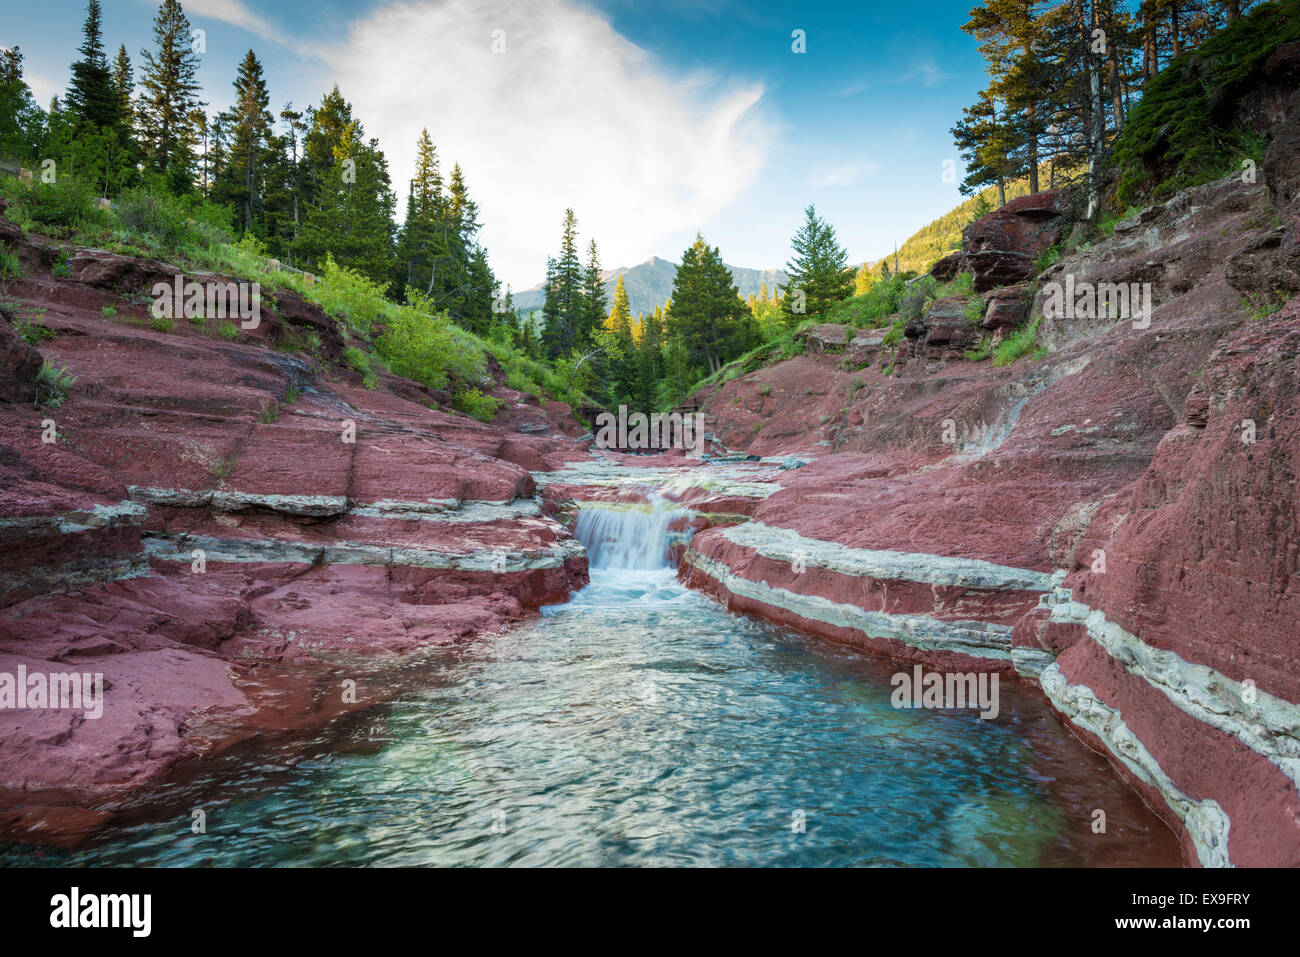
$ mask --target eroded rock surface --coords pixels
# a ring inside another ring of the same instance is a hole
[[[530,469],[555,469],[587,456],[567,409],[495,387],[507,404],[493,426],[434,408],[423,388],[389,376],[373,392],[331,361],[345,344],[337,325],[315,306],[283,291],[264,306],[261,327],[229,342],[182,319],[169,333],[150,329],[139,286],[177,273],[168,265],[90,249],[69,257],[69,278],[38,271],[10,292],[29,309],[44,309],[44,325],[55,334],[40,349],[76,379],[58,408],[33,406],[30,349],[4,324],[6,388],[0,414],[0,672],[99,674],[104,686],[102,717],[60,707],[3,708],[0,717],[0,837],[74,844],[198,759],[245,741],[307,729],[401,693],[421,649],[500,630],[543,603],[560,601],[586,580],[586,555],[567,529],[543,512]],[[44,251],[24,245],[24,261],[43,263]],[[312,334],[316,351],[284,351]]]
[[[1289,154],[1271,150],[1259,183],[1236,175],[1182,192],[1137,214],[1031,279],[1033,259],[1061,238],[1068,205],[1062,195],[1017,200],[968,229],[964,249],[935,266],[938,279],[973,269],[976,289],[989,291],[978,327],[1002,335],[1033,321],[1046,352],[1000,368],[958,354],[976,315],[961,298],[936,301],[891,345],[878,329],[857,331],[843,357],[810,354],[754,371],[697,397],[727,445],[764,455],[806,450],[816,458],[755,507],[750,523],[698,532],[683,558],[682,578],[736,608],[870,650],[954,670],[996,670],[1037,684],[1080,737],[1102,752],[1179,834],[1187,861],[1204,865],[1300,866],[1300,593],[1300,509],[1294,494],[1300,454],[1300,304],[1293,227],[1299,221]],[[1043,315],[1050,283],[1136,285],[1150,295],[1150,313]],[[1290,143],[1300,118],[1293,109],[1274,143]]]

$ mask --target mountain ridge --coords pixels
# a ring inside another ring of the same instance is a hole
[[[663,304],[671,296],[677,263],[653,255],[648,259],[631,267],[617,267],[603,271],[601,275],[606,294],[607,303],[612,304],[618,277],[623,276],[632,316],[647,314]],[[767,283],[768,295],[774,295],[776,284],[788,282],[788,276],[783,269],[752,269],[727,265],[742,298],[758,294],[763,283]],[[544,302],[544,282],[513,294],[514,306],[525,312],[540,310]]]

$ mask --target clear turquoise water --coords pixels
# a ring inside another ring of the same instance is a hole
[[[634,570],[594,569],[592,586],[516,631],[439,650],[422,689],[304,743],[270,747],[232,759],[184,789],[176,814],[112,830],[95,847],[72,854],[9,846],[0,862],[109,865],[998,865],[1177,864],[1174,839],[1096,756],[1074,740],[1036,696],[1003,681],[999,718],[982,722],[973,711],[910,711],[891,708],[889,675],[911,666],[876,659],[735,615],[677,583],[670,568]],[[192,834],[190,806],[207,810],[207,834]],[[1091,832],[1096,807],[1107,813],[1107,833]],[[801,810],[806,829],[791,828]]]

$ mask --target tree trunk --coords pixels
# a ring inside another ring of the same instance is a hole
[[[1149,82],[1158,70],[1158,56],[1156,51],[1155,30],[1151,12],[1149,8],[1145,13],[1143,32],[1143,83]]]
[[[1230,24],[1237,20],[1240,15],[1240,7],[1239,0],[1227,0],[1226,7],[1226,22]]]
[[[1097,27],[1097,0],[1093,0],[1090,9],[1091,13],[1089,35],[1085,42],[1085,56],[1089,87],[1088,146],[1088,199],[1086,220],[1095,220],[1100,204],[1098,181],[1104,145],[1104,119],[1100,72],[1101,65],[1088,42]]]

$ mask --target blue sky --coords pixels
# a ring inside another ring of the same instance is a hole
[[[606,266],[631,265],[655,255],[677,260],[698,229],[733,264],[765,269],[785,264],[792,235],[810,201],[835,225],[852,261],[875,259],[963,198],[942,176],[944,160],[958,161],[948,130],[983,82],[976,42],[959,30],[975,0],[926,0],[925,4],[745,2],[733,0],[367,0],[192,0],[184,6],[194,26],[207,32],[200,77],[211,110],[227,106],[236,65],[250,46],[264,62],[273,105],[312,103],[336,81],[388,155],[399,194],[404,194],[419,128],[427,125],[447,168],[459,159],[484,221],[483,238],[500,277],[520,290],[540,280],[566,205],[575,207],[583,242],[594,234]],[[85,9],[81,0],[49,0],[36,7],[0,0],[7,13],[0,43],[22,46],[29,80],[42,104],[65,88]],[[106,44],[112,53],[123,42],[137,65],[157,6],[152,0],[104,0]],[[796,28],[805,32],[806,53],[791,50]]]

